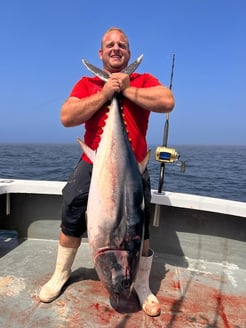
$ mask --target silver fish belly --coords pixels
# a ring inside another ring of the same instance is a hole
[[[144,161],[140,164],[138,164],[128,139],[117,98],[113,97],[108,115],[99,146],[95,153],[90,149],[80,140],[79,141],[84,152],[90,157],[93,162],[93,169],[88,199],[87,212],[87,227],[89,243],[94,257],[95,268],[100,279],[110,294],[117,297],[121,294],[130,294],[137,270],[142,247],[144,224],[144,203],[142,177],[141,174],[145,170],[150,156],[150,152],[148,152]]]

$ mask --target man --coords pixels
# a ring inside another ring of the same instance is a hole
[[[138,162],[142,161],[147,152],[146,136],[150,111],[157,112],[170,112],[174,106],[174,99],[170,89],[164,86],[154,77],[149,74],[140,74],[134,73],[130,75],[121,72],[128,64],[130,57],[130,52],[128,38],[122,30],[114,27],[109,29],[103,36],[99,53],[99,57],[102,61],[105,72],[109,73],[110,77],[106,83],[95,77],[83,77],[74,87],[69,97],[61,108],[61,120],[65,128],[85,124],[85,132],[84,139],[86,144],[95,151],[98,146],[107,115],[108,105],[115,93],[119,93],[121,97],[121,105],[128,135],[135,155]],[[86,230],[85,214],[91,175],[92,164],[86,155],[82,153],[82,157],[63,190],[63,203],[61,228],[55,272],[49,281],[42,287],[39,297],[42,302],[51,302],[59,295],[63,286],[70,277],[72,264],[81,242],[81,236]],[[148,315],[155,316],[160,314],[160,304],[149,288],[149,277],[153,256],[153,252],[149,247],[150,194],[150,184],[147,170],[143,175],[143,183],[145,194],[145,229],[143,249],[138,272],[134,286],[142,308]]]

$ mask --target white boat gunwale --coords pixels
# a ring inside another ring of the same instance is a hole
[[[165,191],[159,194],[156,190],[152,190],[152,198],[151,200],[152,204],[163,205],[175,207],[199,210],[242,217],[246,217],[246,202],[242,202],[198,195],[181,193]],[[0,194],[10,195],[12,193],[20,193],[58,195],[62,195],[62,189],[66,183],[65,181],[55,181],[33,180],[5,179],[0,179]],[[10,202],[9,196],[6,196],[6,201]],[[10,210],[9,202],[7,208]]]

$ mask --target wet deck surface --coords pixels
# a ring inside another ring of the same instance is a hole
[[[185,259],[163,254],[155,253],[151,274],[150,283],[151,289],[158,297],[161,304],[161,315],[154,318],[147,317],[141,310],[134,294],[127,300],[121,300],[117,306],[111,303],[107,294],[97,277],[90,255],[88,244],[82,243],[73,266],[73,273],[59,298],[52,303],[48,304],[39,303],[38,294],[41,287],[49,278],[53,272],[56,258],[57,241],[37,240],[25,240],[17,246],[17,240],[9,238],[0,241],[0,327],[8,328],[29,327],[57,328],[70,327],[76,328],[113,327],[121,328],[126,327],[178,327],[187,328],[191,327],[224,328],[232,327],[239,328],[246,328],[246,271],[231,263],[210,263],[199,260]]]

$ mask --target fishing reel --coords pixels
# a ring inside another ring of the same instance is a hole
[[[155,160],[161,163],[174,163],[179,166],[182,173],[186,172],[185,171],[185,161],[179,161],[180,157],[180,155],[176,150],[176,149],[163,146],[159,146],[156,148],[155,155]]]

